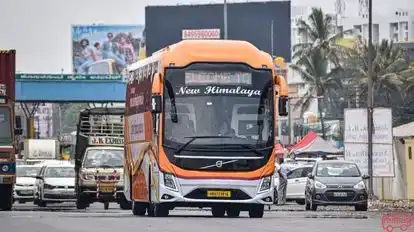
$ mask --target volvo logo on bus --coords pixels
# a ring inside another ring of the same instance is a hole
[[[217,161],[215,165],[216,165],[217,168],[221,168],[223,165],[223,161],[219,160],[220,161]]]

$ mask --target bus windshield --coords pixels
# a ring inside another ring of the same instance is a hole
[[[272,74],[270,70],[256,70],[242,64],[217,64],[197,63],[183,69],[167,69],[165,76],[166,81],[164,95],[164,145],[177,148],[185,144],[186,149],[198,147],[229,147],[245,149],[247,146],[254,149],[272,147],[274,142],[273,118],[274,120]]]
[[[11,124],[10,113],[10,109],[7,107],[0,107],[0,143],[11,143],[12,141],[12,133],[11,128],[12,128]]]

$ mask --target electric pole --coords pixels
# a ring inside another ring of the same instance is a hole
[[[227,17],[227,0],[224,0],[224,8],[223,6],[224,13],[223,11],[224,15],[224,39],[227,40],[228,38],[228,32]]]
[[[372,0],[368,0],[368,90],[367,109],[368,141],[368,174],[371,178],[369,180],[369,195],[372,200],[374,195],[373,186],[373,90],[372,67],[373,56],[372,35]]]

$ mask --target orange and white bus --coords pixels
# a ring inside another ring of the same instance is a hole
[[[125,195],[133,204],[133,215],[167,216],[171,210],[177,207],[202,207],[211,208],[213,216],[222,218],[226,213],[230,217],[238,217],[241,211],[248,211],[251,218],[263,218],[264,206],[273,204],[273,176],[275,168],[275,136],[278,115],[287,115],[286,108],[288,90],[285,78],[275,75],[271,56],[245,41],[218,40],[184,40],[159,51],[127,68],[129,73],[126,98],[125,135],[125,188]]]

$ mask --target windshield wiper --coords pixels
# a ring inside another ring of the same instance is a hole
[[[230,136],[190,136],[188,137],[183,137],[186,138],[190,138],[190,140],[184,144],[177,148],[177,151],[176,149],[175,154],[180,154],[180,152],[184,150],[186,147],[197,139],[205,139],[222,138],[233,138]]]
[[[246,149],[259,155],[265,157],[266,155],[259,150],[250,145],[246,144],[230,144],[228,145],[224,145],[227,146],[239,146]],[[269,148],[271,148],[270,146]]]

